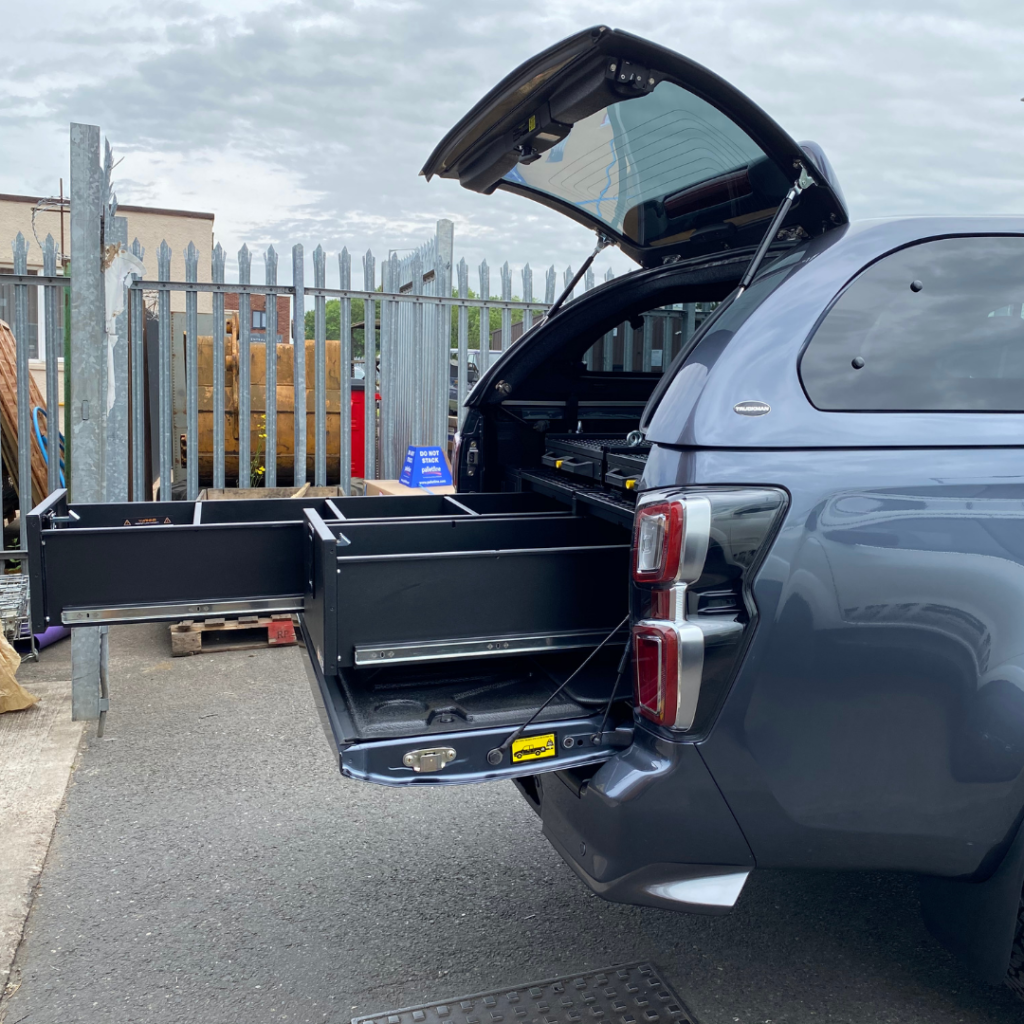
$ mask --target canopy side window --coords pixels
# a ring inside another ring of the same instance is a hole
[[[800,361],[800,376],[807,395],[816,408],[831,411],[879,411],[1024,412],[1024,236],[974,236],[939,239],[910,246],[885,257],[865,270],[845,289],[819,324]]]

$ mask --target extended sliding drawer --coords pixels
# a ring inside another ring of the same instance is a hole
[[[65,491],[58,491],[34,509],[27,518],[32,622],[36,632],[55,624],[79,625],[301,610],[304,587],[303,562],[307,541],[304,514],[306,508],[331,516],[325,499],[87,504],[68,506]]]
[[[491,494],[444,496],[301,498],[68,505],[65,490],[49,496],[27,516],[33,628],[38,632],[53,624],[82,625],[302,610],[310,538],[305,512],[314,512],[319,522],[351,523],[354,531],[380,520],[409,527],[421,521],[446,524],[454,520],[561,520],[572,518],[561,504],[541,494]]]
[[[311,560],[307,573],[306,622],[324,672],[377,665],[521,655],[595,646],[627,614],[629,539],[627,531],[591,516],[527,514],[498,517],[484,515],[439,521],[349,521],[326,523],[310,512]]]

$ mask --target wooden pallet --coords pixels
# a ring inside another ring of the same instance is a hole
[[[208,652],[294,645],[298,642],[296,632],[297,619],[292,614],[268,616],[244,616],[236,619],[212,618],[200,621],[186,620],[173,624],[170,628],[172,655],[178,657]],[[204,635],[208,642],[204,643]]]

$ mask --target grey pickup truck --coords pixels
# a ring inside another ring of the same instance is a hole
[[[511,778],[541,816],[544,833],[585,885],[608,899],[702,913],[728,912],[755,867],[902,871],[918,875],[929,928],[987,978],[1024,992],[1024,935],[1018,923],[1024,856],[1024,219],[919,218],[850,224],[840,185],[820,148],[796,141],[745,96],[699,64],[632,35],[598,26],[550,48],[508,75],[443,139],[423,170],[485,195],[502,189],[560,211],[633,258],[641,268],[556,307],[489,367],[472,390],[457,447],[455,496],[71,506],[58,491],[29,520],[35,627],[291,610],[300,612],[315,697],[343,775],[384,785],[430,786]]]

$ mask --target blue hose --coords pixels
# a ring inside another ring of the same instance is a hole
[[[37,406],[32,408],[32,415],[36,438],[45,463],[49,465],[47,439],[41,432],[39,422],[39,414],[48,419],[46,410],[41,407]],[[65,486],[63,450],[64,446],[64,436],[58,432],[61,455],[59,466],[59,476],[61,488]]]

